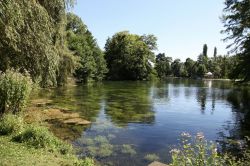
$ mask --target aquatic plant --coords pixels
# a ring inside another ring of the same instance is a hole
[[[113,152],[113,147],[114,149],[113,145],[106,143],[96,146],[87,146],[86,148],[86,152],[91,156],[97,158],[102,158],[111,156]]]
[[[116,136],[112,134],[108,134],[107,138],[110,140],[115,138]]]
[[[93,156],[97,156],[97,153],[98,147],[92,146],[87,146],[86,148],[87,152],[89,155],[95,157]]]
[[[112,155],[113,151],[113,145],[109,144],[102,144],[99,148],[98,152],[98,156],[103,157],[107,157]]]
[[[94,138],[94,140],[96,144],[100,144],[109,143],[108,139],[104,136],[98,136]]]
[[[125,144],[121,146],[121,152],[125,154],[134,155],[136,154],[136,152],[132,147],[131,145]]]
[[[93,139],[86,138],[88,139],[84,139],[82,142],[83,144],[88,145],[94,145],[95,143]]]
[[[113,154],[114,148],[114,146],[110,144],[109,140],[104,136],[97,136],[92,139],[88,138],[81,142],[86,146],[86,147],[84,151],[87,155],[87,156],[91,156],[97,158],[101,158],[108,157]]]
[[[146,154],[144,157],[145,160],[150,161],[156,161],[160,159],[160,157],[158,155],[154,154]]]

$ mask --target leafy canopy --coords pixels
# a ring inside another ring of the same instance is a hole
[[[66,24],[67,36],[68,48],[72,51],[74,52],[75,57],[77,57],[79,61],[78,67],[75,71],[75,75],[77,79],[83,82],[87,82],[91,80],[96,80],[98,81],[103,79],[107,71],[106,64],[102,50],[99,47],[96,42],[96,41],[91,33],[88,29],[87,27],[79,17],[72,13],[68,13],[67,16],[67,26]]]
[[[224,10],[223,21],[225,29],[223,32],[227,34],[228,36],[225,40],[225,41],[232,40],[233,42],[227,47],[232,47],[231,52],[233,52],[237,54],[239,58],[238,64],[236,66],[232,74],[232,78],[240,78],[244,80],[245,81],[249,81],[250,79],[250,0],[226,0],[225,3],[226,6]]]
[[[105,47],[105,58],[107,62],[107,66],[109,70],[108,75],[108,79],[115,80],[142,80],[147,79],[152,71],[152,67],[150,61],[154,61],[154,55],[153,50],[157,48],[156,39],[153,35],[146,35],[140,36],[135,34],[131,34],[127,31],[123,31],[125,32],[120,32],[115,34],[112,38],[108,38]]]
[[[4,72],[11,68],[18,70],[22,73],[28,71],[34,81],[39,82],[41,86],[54,86],[63,84],[66,80],[65,77],[71,72],[74,65],[74,60],[67,48],[65,44],[65,32],[66,10],[67,4],[72,4],[73,0],[47,0],[27,1],[5,0],[0,3],[0,70]]]

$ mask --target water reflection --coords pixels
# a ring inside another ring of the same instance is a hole
[[[197,101],[201,107],[201,113],[204,114],[205,112],[206,105],[207,95],[207,89],[205,88],[199,88],[197,91],[196,97],[197,95]]]
[[[232,120],[225,123],[222,130],[217,134],[219,135],[218,142],[220,143],[221,147],[221,151],[228,151],[238,156],[240,156],[244,148],[246,148],[249,143],[246,138],[246,136],[250,137],[250,126],[249,128],[250,122],[250,89],[245,87],[241,88],[242,87],[237,87],[235,88],[230,90],[227,94],[225,98],[225,100],[227,100],[231,107],[232,115]]]
[[[102,84],[90,86],[74,86],[42,92],[40,96],[53,100],[51,107],[67,108],[67,109],[78,112],[87,119],[93,121],[92,125],[85,128],[78,129],[68,128],[75,131],[79,134],[75,138],[74,144],[80,149],[79,156],[95,156],[102,164],[117,165],[147,165],[148,163],[143,157],[151,152],[159,155],[161,162],[170,162],[169,152],[170,148],[179,143],[178,140],[181,132],[186,131],[192,134],[199,132],[204,132],[206,137],[210,140],[218,140],[221,145],[221,149],[236,148],[228,143],[230,139],[241,139],[246,135],[250,135],[250,114],[249,110],[250,106],[250,92],[249,88],[239,88],[235,86],[229,81],[223,81],[176,79],[170,79],[163,82],[105,82]],[[106,147],[106,151],[97,151],[102,147]],[[73,133],[67,132],[68,136]]]
[[[159,103],[166,103],[170,101],[169,93],[170,85],[166,84],[163,84],[162,82],[158,82],[156,83],[152,86],[151,87],[151,91],[150,96],[154,101],[158,100]]]
[[[154,123],[154,112],[152,108],[152,103],[151,98],[149,98],[150,89],[147,84],[143,85],[139,84],[138,85],[130,82],[126,82],[128,83],[125,83],[113,85],[110,83],[108,90],[106,90],[105,95],[105,111],[106,115],[108,115],[113,123],[119,126],[125,126],[129,123],[141,123],[150,124]]]

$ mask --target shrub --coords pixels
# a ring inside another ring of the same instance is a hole
[[[22,130],[24,122],[23,123],[23,118],[16,115],[10,114],[7,114],[3,115],[0,119],[0,135],[9,135],[11,134],[20,132]]]
[[[31,80],[29,76],[25,76],[20,73],[16,72],[12,70],[7,70],[6,73],[0,73],[0,113],[5,113],[7,112],[16,113],[22,110],[24,107],[26,103],[31,90],[32,81]]]
[[[231,156],[227,154],[222,155],[224,156],[218,154],[216,145],[215,143],[206,141],[204,136],[202,133],[198,133],[196,137],[194,139],[190,134],[186,133],[182,133],[181,142],[181,147],[178,149],[172,149],[170,152],[172,156],[172,161],[171,166],[178,166],[182,165],[191,166],[221,166],[234,166],[238,165],[234,157]]]
[[[69,145],[60,140],[51,133],[47,128],[35,125],[29,125],[24,131],[15,137],[14,136],[14,141],[22,143],[26,143],[26,144],[35,148],[45,148],[51,151],[57,151],[61,153],[62,154],[67,154],[71,152],[72,152],[72,147]]]

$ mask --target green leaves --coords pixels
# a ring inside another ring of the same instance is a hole
[[[233,40],[232,44],[229,45],[228,48],[231,47],[231,52],[237,54],[239,58],[239,62],[235,68],[234,69],[231,75],[234,78],[239,78],[244,80],[245,81],[249,81],[250,79],[250,20],[250,1],[248,0],[226,0],[225,3],[226,6],[224,10],[224,13],[222,21],[223,21],[225,29],[222,32],[227,34],[228,36],[224,39],[225,41],[232,40]]]
[[[15,113],[20,112],[25,106],[28,98],[31,91],[32,82],[29,76],[25,76],[12,70],[9,70],[5,72],[7,73],[0,73],[0,113],[4,113],[8,112]]]
[[[79,65],[75,71],[75,76],[79,81],[84,82],[88,82],[92,80],[100,81],[104,78],[106,71],[107,73],[106,63],[102,52],[91,33],[84,24],[80,18],[72,13],[68,13],[67,16],[67,23],[66,27],[67,31],[67,36],[68,48],[72,51],[74,52],[75,57],[77,57],[79,61],[78,62]]]
[[[171,75],[172,69],[171,71],[171,66],[172,58],[170,57],[165,57],[165,56],[164,52],[163,54],[158,54],[156,57],[156,61],[155,68],[157,72],[159,78],[162,79],[166,78],[167,76]]]
[[[151,51],[156,48],[156,39],[153,35],[147,36],[139,36],[125,31],[123,32],[116,33],[113,37],[108,39],[105,46],[105,57],[109,71],[108,74],[108,79],[115,80],[143,80],[148,79],[150,74],[152,71],[152,67],[150,64],[150,60],[154,59],[154,53]]]
[[[1,24],[0,29],[1,36],[0,37],[0,70],[5,71],[11,68],[22,71],[27,70],[34,82],[38,82],[42,87],[53,86],[60,84],[61,79],[58,80],[58,75],[62,75],[60,70],[60,65],[65,64],[60,62],[65,59],[64,56],[69,53],[65,46],[64,37],[65,33],[64,28],[65,28],[64,23],[66,19],[65,14],[66,10],[65,8],[65,0],[21,1],[8,0],[1,3],[0,6],[0,11],[5,14],[0,15]],[[64,75],[68,76],[69,70],[65,71]],[[71,60],[66,62],[72,62]]]

